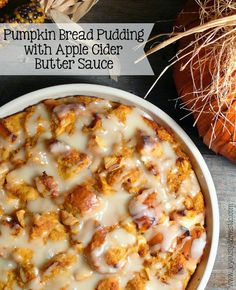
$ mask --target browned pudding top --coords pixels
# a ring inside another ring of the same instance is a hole
[[[204,200],[197,180],[189,160],[171,133],[153,121],[137,108],[92,97],[70,97],[57,100],[48,100],[29,108],[22,112],[6,118],[0,122],[0,204],[1,208],[0,231],[0,289],[65,290],[154,290],[158,289],[173,290],[185,289],[201,258],[206,242],[206,232],[204,226]]]

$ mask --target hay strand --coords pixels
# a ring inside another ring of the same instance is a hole
[[[165,41],[157,45],[152,48],[145,54],[138,59],[135,63],[137,63],[141,61],[146,57],[170,45],[183,38],[193,34],[200,33],[204,32],[212,28],[222,27],[223,26],[227,26],[232,27],[236,25],[236,15],[231,15],[233,16],[227,16],[220,19],[213,20],[209,22],[190,29],[188,30],[177,34]]]
[[[171,61],[169,65],[165,67],[147,93],[145,97],[146,99],[162,75],[172,66],[180,62],[179,68],[181,72],[188,68],[191,76],[192,86],[193,90],[175,100],[184,99],[185,101],[180,107],[188,111],[187,116],[193,112],[195,116],[194,126],[198,123],[203,113],[211,114],[213,116],[211,124],[212,133],[210,137],[209,147],[211,148],[213,143],[217,138],[217,124],[221,123],[223,132],[231,135],[231,142],[235,147],[236,141],[236,110],[235,108],[235,122],[232,123],[232,105],[236,100],[236,86],[235,82],[236,74],[236,0],[195,0],[199,8],[198,14],[199,16],[199,25],[178,33],[173,34],[170,38],[154,46],[144,55],[139,58],[136,63],[148,56],[183,38],[190,36],[192,40],[179,50]],[[206,71],[211,80],[207,85],[204,79]],[[229,129],[227,128],[233,128],[233,134]],[[196,83],[196,71],[198,74]]]

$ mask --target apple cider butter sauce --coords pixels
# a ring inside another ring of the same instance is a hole
[[[190,162],[178,143],[170,132],[153,121],[137,108],[92,97],[69,97],[56,100],[47,100],[15,115],[2,119],[0,125],[0,181],[1,185],[0,196],[0,288],[42,290],[46,289],[101,290],[137,289],[152,290],[158,289],[175,290],[185,289],[201,258],[206,242],[206,233],[204,225],[205,212],[203,196]]]

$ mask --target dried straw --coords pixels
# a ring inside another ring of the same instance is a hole
[[[150,49],[146,54],[139,58],[136,62],[137,63],[139,62],[148,56],[162,49],[179,40],[190,35],[198,33],[204,32],[210,29],[215,29],[218,27],[222,28],[222,26],[225,26],[232,27],[236,25],[236,15],[231,15],[233,16],[223,17],[223,18],[210,21],[207,23],[202,24],[198,26],[178,34],[159,44]]]
[[[137,62],[141,61],[146,56],[156,52],[173,43],[187,36],[194,35],[195,39],[180,51],[179,50],[171,62],[161,73],[155,82],[146,94],[145,98],[147,97],[162,75],[167,71],[169,67],[173,66],[176,62],[183,61],[181,71],[190,66],[193,85],[193,92],[189,93],[194,96],[186,103],[182,104],[182,108],[192,112],[198,113],[198,117],[195,121],[195,125],[202,113],[209,112],[209,108],[205,109],[206,105],[212,103],[210,102],[217,99],[217,105],[209,107],[215,117],[212,123],[212,129],[213,133],[210,142],[210,146],[216,137],[215,130],[217,121],[223,120],[223,128],[227,131],[227,125],[234,126],[235,131],[232,139],[236,146],[236,124],[232,124],[224,113],[232,104],[236,99],[236,86],[235,82],[236,68],[236,0],[195,0],[199,6],[200,24],[186,31],[175,34],[165,41],[151,48],[146,55],[137,60]],[[201,73],[207,69],[212,77],[211,83],[206,87],[204,87],[204,74]],[[195,83],[194,71],[196,68],[200,73],[200,81],[197,86]],[[199,52],[204,49],[205,52],[204,57],[199,58]],[[209,59],[214,60],[209,63]]]

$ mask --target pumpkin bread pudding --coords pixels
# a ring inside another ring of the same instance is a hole
[[[54,100],[50,99],[28,108],[21,112],[0,120],[0,284],[0,289],[61,290],[172,290],[184,290],[202,257],[206,241],[204,198],[188,157],[181,149],[173,134],[152,120],[137,108],[99,98],[79,96]]]

